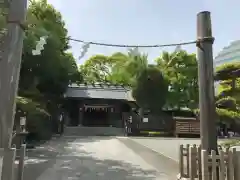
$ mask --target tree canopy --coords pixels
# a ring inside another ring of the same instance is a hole
[[[148,109],[154,113],[161,111],[163,106],[164,106],[166,100],[166,96],[168,91],[168,84],[166,80],[164,78],[160,70],[155,67],[147,67],[146,69],[142,70],[138,77],[136,79],[136,84],[133,88],[133,96],[141,107],[145,109]]]
[[[240,64],[239,62],[236,62],[232,63],[227,63],[220,66],[216,68],[215,76],[215,80],[219,83],[217,87],[218,89],[218,94],[216,98],[216,102],[217,112],[221,120],[225,122],[232,123],[240,122],[239,106],[240,98],[240,76],[239,72],[240,68]]]
[[[52,6],[48,4],[46,0],[40,1],[33,1],[28,8],[27,21],[29,27],[26,33],[24,41],[24,46],[20,78],[20,85],[19,83],[20,92],[36,88],[39,92],[44,94],[46,98],[53,97],[57,97],[61,96],[63,92],[65,92],[66,88],[71,81],[81,81],[81,75],[80,75],[74,58],[71,53],[66,52],[69,48],[69,43],[67,39],[67,32],[64,21],[63,21],[60,13],[55,10]],[[40,37],[44,36],[46,35],[48,36],[47,40],[47,44],[45,45],[41,55],[35,56],[32,55],[32,50],[35,49],[36,44]]]
[[[48,4],[46,0],[40,0],[36,1],[31,1],[28,7],[27,16],[25,35],[23,45],[23,51],[20,75],[19,89],[18,93],[19,97],[17,99],[17,110],[25,111],[29,117],[28,128],[29,133],[36,132],[44,134],[49,134],[43,129],[47,129],[51,130],[51,123],[47,122],[47,127],[45,121],[49,121],[49,115],[54,119],[54,114],[62,102],[62,96],[70,82],[75,82],[77,83],[82,81],[82,77],[79,71],[73,55],[67,51],[70,47],[68,37],[68,33],[61,15],[52,5]],[[40,55],[34,56],[32,52],[36,48],[36,44],[42,36],[47,36],[46,43]],[[5,18],[1,13],[0,18],[0,26],[1,32],[5,32],[6,23],[5,22]]]
[[[189,54],[183,50],[179,50],[181,51],[171,53],[167,52],[163,52],[160,57],[156,59],[157,66],[162,72],[164,76],[169,82],[169,92],[166,106],[173,108],[185,108],[187,107],[192,109],[198,107],[198,69],[197,62],[195,54]]]
[[[218,99],[226,97],[226,96],[230,96],[236,99],[237,103],[239,103],[240,101],[240,62],[235,62],[233,63],[228,63],[224,64],[216,69],[215,78],[215,80],[219,83],[218,90]]]

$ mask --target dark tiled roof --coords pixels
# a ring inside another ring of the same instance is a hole
[[[66,93],[65,92],[65,97],[78,98],[90,98],[109,99],[116,99],[123,100],[134,101],[131,94],[131,89],[128,87],[123,86],[119,85],[107,84],[102,84],[96,83],[98,84],[82,84],[76,85],[78,84],[73,84],[69,86]]]
[[[104,83],[99,83],[89,84],[85,83],[83,84],[72,84],[68,86],[71,88],[79,88],[84,89],[82,88],[93,89],[129,89],[131,88],[122,85],[114,84],[107,83],[103,84]]]

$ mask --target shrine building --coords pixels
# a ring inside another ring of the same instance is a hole
[[[95,127],[93,126],[100,127],[102,126],[107,127],[112,127],[123,128],[123,112],[130,112],[132,108],[136,108],[137,106],[134,99],[132,97],[130,88],[118,85],[106,84],[102,84],[96,83],[98,84],[73,84],[69,86],[65,94],[66,103],[65,105],[69,120],[69,121],[65,123],[69,126],[86,126]]]

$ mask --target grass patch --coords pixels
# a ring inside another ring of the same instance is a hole
[[[151,131],[140,131],[141,134],[156,135],[160,135],[167,134],[165,132],[161,132]]]
[[[240,140],[234,139],[233,140],[229,140],[225,142],[221,143],[221,146],[225,147],[226,149],[226,147],[239,146],[240,144]]]

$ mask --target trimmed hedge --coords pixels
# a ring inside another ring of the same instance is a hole
[[[218,67],[217,68],[215,74],[215,80],[219,81],[226,80],[238,77],[240,76],[240,64],[239,62],[235,62],[233,63],[227,63],[222,65]]]
[[[240,121],[240,113],[238,112],[225,109],[220,108],[216,108],[216,112],[218,116],[218,120],[222,122],[230,124],[233,123],[239,123]],[[199,109],[195,109],[197,110],[193,111],[197,114],[199,114]]]
[[[228,96],[226,97],[222,97],[224,98],[219,99],[216,101],[216,105],[218,108],[222,108],[235,111],[237,110],[237,102],[235,98]]]

